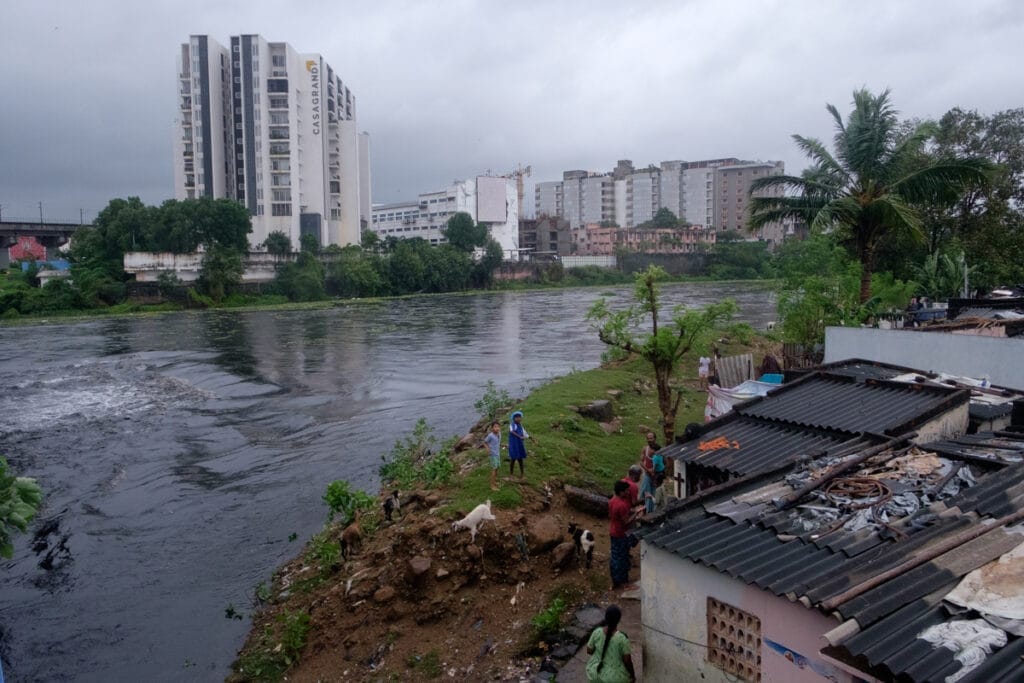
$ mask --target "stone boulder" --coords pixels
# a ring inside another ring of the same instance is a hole
[[[611,422],[614,416],[611,401],[607,400],[597,400],[579,408],[579,415],[590,418],[600,422]]]
[[[421,556],[416,556],[407,561],[406,572],[406,580],[412,585],[418,587],[422,587],[425,583],[428,577],[431,566],[431,559]]]
[[[621,417],[616,417],[610,422],[600,422],[599,425],[604,432],[609,435],[621,431],[622,421]]]
[[[531,519],[528,523],[527,539],[531,553],[538,554],[546,552],[554,548],[563,541],[563,528],[561,523],[555,518],[551,516],[544,516]]]
[[[373,600],[378,604],[386,604],[394,598],[396,594],[396,590],[390,585],[385,585],[373,593]]]
[[[455,444],[454,449],[455,452],[462,452],[479,445],[479,438],[471,433],[467,433]]]
[[[553,566],[558,569],[564,569],[570,564],[576,553],[575,543],[571,541],[567,541],[561,543],[553,549],[551,561]]]

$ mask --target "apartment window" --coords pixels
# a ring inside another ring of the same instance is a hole
[[[272,55],[272,66],[278,67],[282,67],[286,65],[286,57],[283,55]]]
[[[272,192],[273,201],[278,202],[291,202],[291,193],[290,189],[274,189]]]
[[[292,216],[291,208],[291,204],[289,203],[287,204],[272,204],[272,216]]]
[[[709,663],[742,680],[757,683],[761,682],[761,625],[758,617],[708,596],[706,609],[708,642],[707,657]]]
[[[240,52],[240,46],[236,44],[232,46],[233,50],[233,52],[237,52],[236,53]],[[236,65],[237,67],[237,63],[236,61]]]

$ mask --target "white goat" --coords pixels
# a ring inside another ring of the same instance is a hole
[[[497,521],[491,512],[491,500],[485,502],[477,506],[468,514],[464,518],[453,523],[452,527],[454,531],[460,528],[469,529],[471,533],[471,542],[475,542],[475,537],[479,527],[485,520]]]

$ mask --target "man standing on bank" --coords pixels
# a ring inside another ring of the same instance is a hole
[[[626,586],[629,582],[629,571],[631,563],[629,555],[630,545],[629,529],[637,514],[630,502],[630,488],[628,483],[622,479],[614,483],[614,495],[609,501],[609,530],[611,545],[609,564],[613,591]]]
[[[510,460],[510,477],[514,475],[515,462],[519,462],[520,478],[524,478],[524,462],[527,455],[525,445],[525,441],[529,436],[522,424],[523,413],[520,411],[514,411],[511,416],[508,448]]]

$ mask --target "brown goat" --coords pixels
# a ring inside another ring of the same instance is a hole
[[[354,515],[354,520],[341,532],[341,553],[344,558],[348,558],[350,554],[360,543],[363,537],[363,533],[360,525],[361,515],[361,511],[356,509]]]

